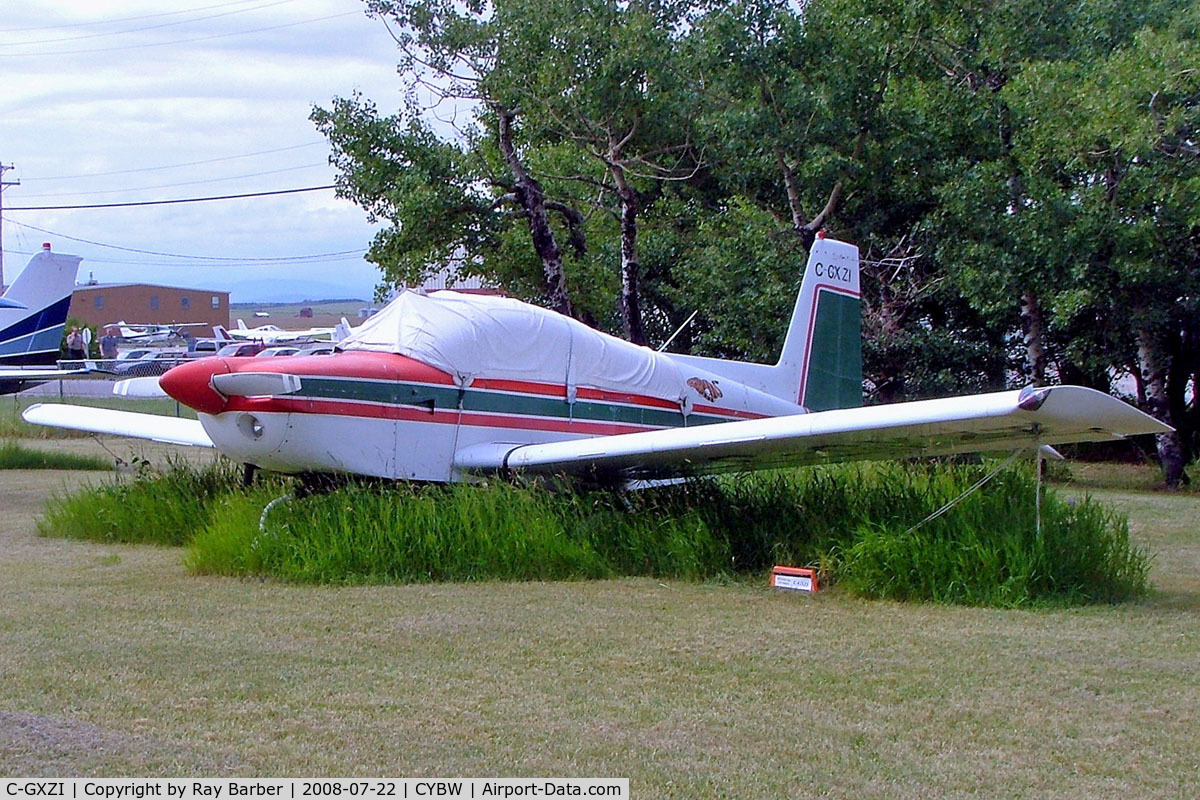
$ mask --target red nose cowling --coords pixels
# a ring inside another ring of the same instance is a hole
[[[209,357],[174,367],[164,374],[159,380],[160,386],[168,395],[183,404],[200,412],[211,414],[218,414],[224,409],[228,399],[213,388],[211,382],[214,375],[228,373],[233,371],[224,358]]]

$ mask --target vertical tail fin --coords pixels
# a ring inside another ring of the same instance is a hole
[[[35,254],[4,295],[4,299],[23,307],[0,309],[0,362],[7,364],[30,364],[53,363],[57,358],[81,257],[50,252],[48,243],[40,253]]]
[[[237,321],[237,328],[243,331],[249,329],[243,319],[239,318]]]
[[[777,368],[796,390],[795,401],[811,411],[860,406],[862,396],[861,313],[858,249],[854,245],[819,237],[813,245]]]
[[[223,343],[232,342],[233,339],[224,326],[217,325],[213,327],[214,338],[219,342]]]

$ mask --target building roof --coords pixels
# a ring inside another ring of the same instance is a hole
[[[218,290],[194,287],[173,286],[140,282],[125,282],[121,283],[95,283],[79,284],[75,285],[75,291],[132,287],[144,287],[213,294],[230,294],[229,290]]]

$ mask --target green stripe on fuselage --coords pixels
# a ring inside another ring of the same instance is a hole
[[[732,421],[734,418],[693,412],[685,418],[679,411],[621,403],[580,400],[568,405],[565,398],[466,388],[461,393],[461,407],[463,411],[578,420],[582,422],[601,422],[650,427],[679,427]],[[302,392],[292,396],[323,400],[337,400],[411,406],[427,409],[459,410],[460,390],[454,387],[396,382],[301,376]]]

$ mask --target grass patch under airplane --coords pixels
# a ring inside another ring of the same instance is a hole
[[[344,584],[500,580],[569,580],[629,576],[651,576],[699,581],[762,577],[775,563],[816,566],[826,582],[865,597],[1011,607],[1125,601],[1146,595],[1149,559],[1130,542],[1126,518],[1091,501],[1068,502],[1047,491],[1042,501],[1040,534],[1036,518],[1036,483],[1028,469],[1006,470],[937,519],[917,524],[983,477],[982,466],[870,463],[698,480],[643,492],[554,492],[500,482],[490,486],[442,485],[389,487],[355,484],[324,494],[282,501],[263,513],[266,502],[282,494],[281,484],[239,489],[229,465],[196,470],[177,465],[166,474],[93,488],[51,501],[40,529],[46,535],[188,546],[186,565],[196,573],[272,577],[291,582]]]

